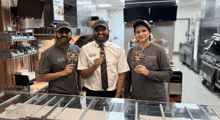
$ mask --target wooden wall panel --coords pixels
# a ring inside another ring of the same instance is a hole
[[[15,69],[16,71],[21,69],[22,68],[21,63],[21,59],[20,58],[16,58],[15,61]]]
[[[38,71],[39,61],[39,55],[35,55],[33,56],[34,64],[34,71],[38,72],[36,71]]]
[[[7,76],[5,79],[6,83],[5,81],[6,85],[15,85],[16,83],[15,84],[14,73],[14,59],[7,59],[7,63],[6,61],[7,65],[6,67],[7,71],[7,74],[6,72]]]
[[[3,29],[3,23],[2,19],[0,19],[0,32],[1,34],[4,30]],[[2,17],[2,6],[1,8],[2,4],[1,6],[1,0],[0,1],[0,18],[3,18]]]
[[[28,69],[29,72],[30,70],[30,56],[24,56],[23,59],[23,65],[24,69]]]

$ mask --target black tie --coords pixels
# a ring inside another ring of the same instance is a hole
[[[107,68],[106,59],[105,55],[107,54],[103,53],[105,54],[101,65],[101,74],[102,84],[102,88],[106,91],[108,87],[108,83]],[[101,52],[104,52],[104,46],[105,45],[101,44],[98,46],[101,48]]]

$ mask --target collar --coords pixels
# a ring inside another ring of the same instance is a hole
[[[146,48],[145,47],[143,51],[146,49],[148,49],[151,45],[152,47],[152,41]],[[138,43],[137,48],[137,50],[142,50],[139,45]]]
[[[67,50],[64,49],[57,45],[55,44],[57,43],[54,44],[55,48],[59,49],[63,51],[69,51],[69,46]]]
[[[107,39],[107,41],[103,43],[106,48],[111,42],[110,43]],[[99,48],[99,44],[98,44],[94,41],[96,47]]]

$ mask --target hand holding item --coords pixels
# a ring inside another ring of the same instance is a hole
[[[143,51],[134,51],[132,55],[132,58],[133,62],[137,62],[137,66],[139,62],[143,62],[143,60],[144,56]]]
[[[104,58],[105,56],[105,51],[101,50],[103,51],[100,51],[100,57]]]
[[[141,65],[137,65],[134,70],[136,73],[140,73],[146,76],[149,74],[149,71],[145,66]]]
[[[94,64],[95,68],[97,68],[102,64],[103,58],[101,57],[99,58],[98,58],[94,60]]]
[[[73,66],[73,64],[69,64],[69,66],[68,64],[62,72],[64,73],[64,76],[68,75],[68,74],[73,72],[75,63]]]
[[[67,56],[69,64],[71,62],[73,65],[73,61],[77,61],[79,54],[80,53],[77,53],[75,49],[71,52],[67,52]]]

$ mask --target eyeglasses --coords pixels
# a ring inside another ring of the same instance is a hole
[[[95,33],[96,32],[103,31],[107,30],[106,27],[102,26],[98,26],[94,28]]]
[[[70,35],[71,31],[70,33],[70,30],[66,29],[62,29],[57,32],[62,35],[63,34],[65,33],[66,35]]]

